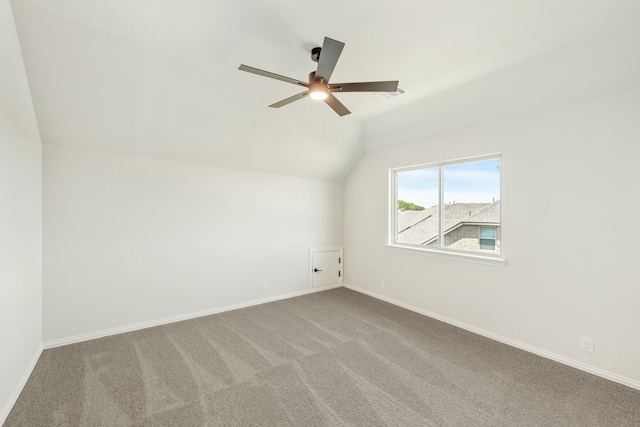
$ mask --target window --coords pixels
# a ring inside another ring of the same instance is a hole
[[[499,155],[491,155],[476,158],[444,162],[390,170],[391,187],[391,212],[389,244],[393,246],[449,253],[499,257],[500,249],[501,202],[500,198],[501,178],[501,159]]]
[[[479,226],[479,249],[484,250],[492,250],[492,251],[496,249],[496,227]]]

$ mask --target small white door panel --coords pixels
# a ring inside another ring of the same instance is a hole
[[[310,284],[311,288],[316,288],[333,285],[338,285],[342,283],[342,252],[341,248],[328,248],[324,249],[320,248],[313,249],[310,250]]]

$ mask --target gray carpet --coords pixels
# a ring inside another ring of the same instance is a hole
[[[640,392],[394,306],[343,288],[62,347],[45,350],[4,426],[448,426],[640,426]]]

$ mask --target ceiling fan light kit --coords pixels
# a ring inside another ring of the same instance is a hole
[[[305,91],[268,106],[277,109],[308,96],[315,100],[324,100],[340,117],[351,113],[332,93],[334,92],[396,92],[398,85],[398,81],[363,82],[351,83],[339,83],[331,84],[329,81],[344,47],[344,43],[325,37],[322,48],[318,47],[313,48],[311,52],[311,59],[318,63],[316,71],[310,73],[308,83],[245,65],[240,65],[239,70],[282,81],[307,88]]]
[[[327,88],[320,84],[315,84],[310,86],[309,95],[312,99],[317,100],[325,100],[328,96],[328,92]]]

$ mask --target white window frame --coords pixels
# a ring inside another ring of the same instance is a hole
[[[496,159],[500,159],[500,195],[502,200],[503,165],[501,152],[486,155],[470,157],[440,162],[393,168],[389,170],[389,184],[388,237],[386,247],[391,250],[462,260],[500,266],[506,265],[504,254],[502,215],[502,209],[503,203],[500,204],[500,221],[501,235],[500,254],[492,253],[488,250],[478,251],[472,251],[436,246],[422,246],[396,242],[397,234],[397,173],[420,169],[439,168],[438,220],[438,242],[444,242],[444,231],[442,226],[444,218],[444,179],[444,170],[446,166]]]

